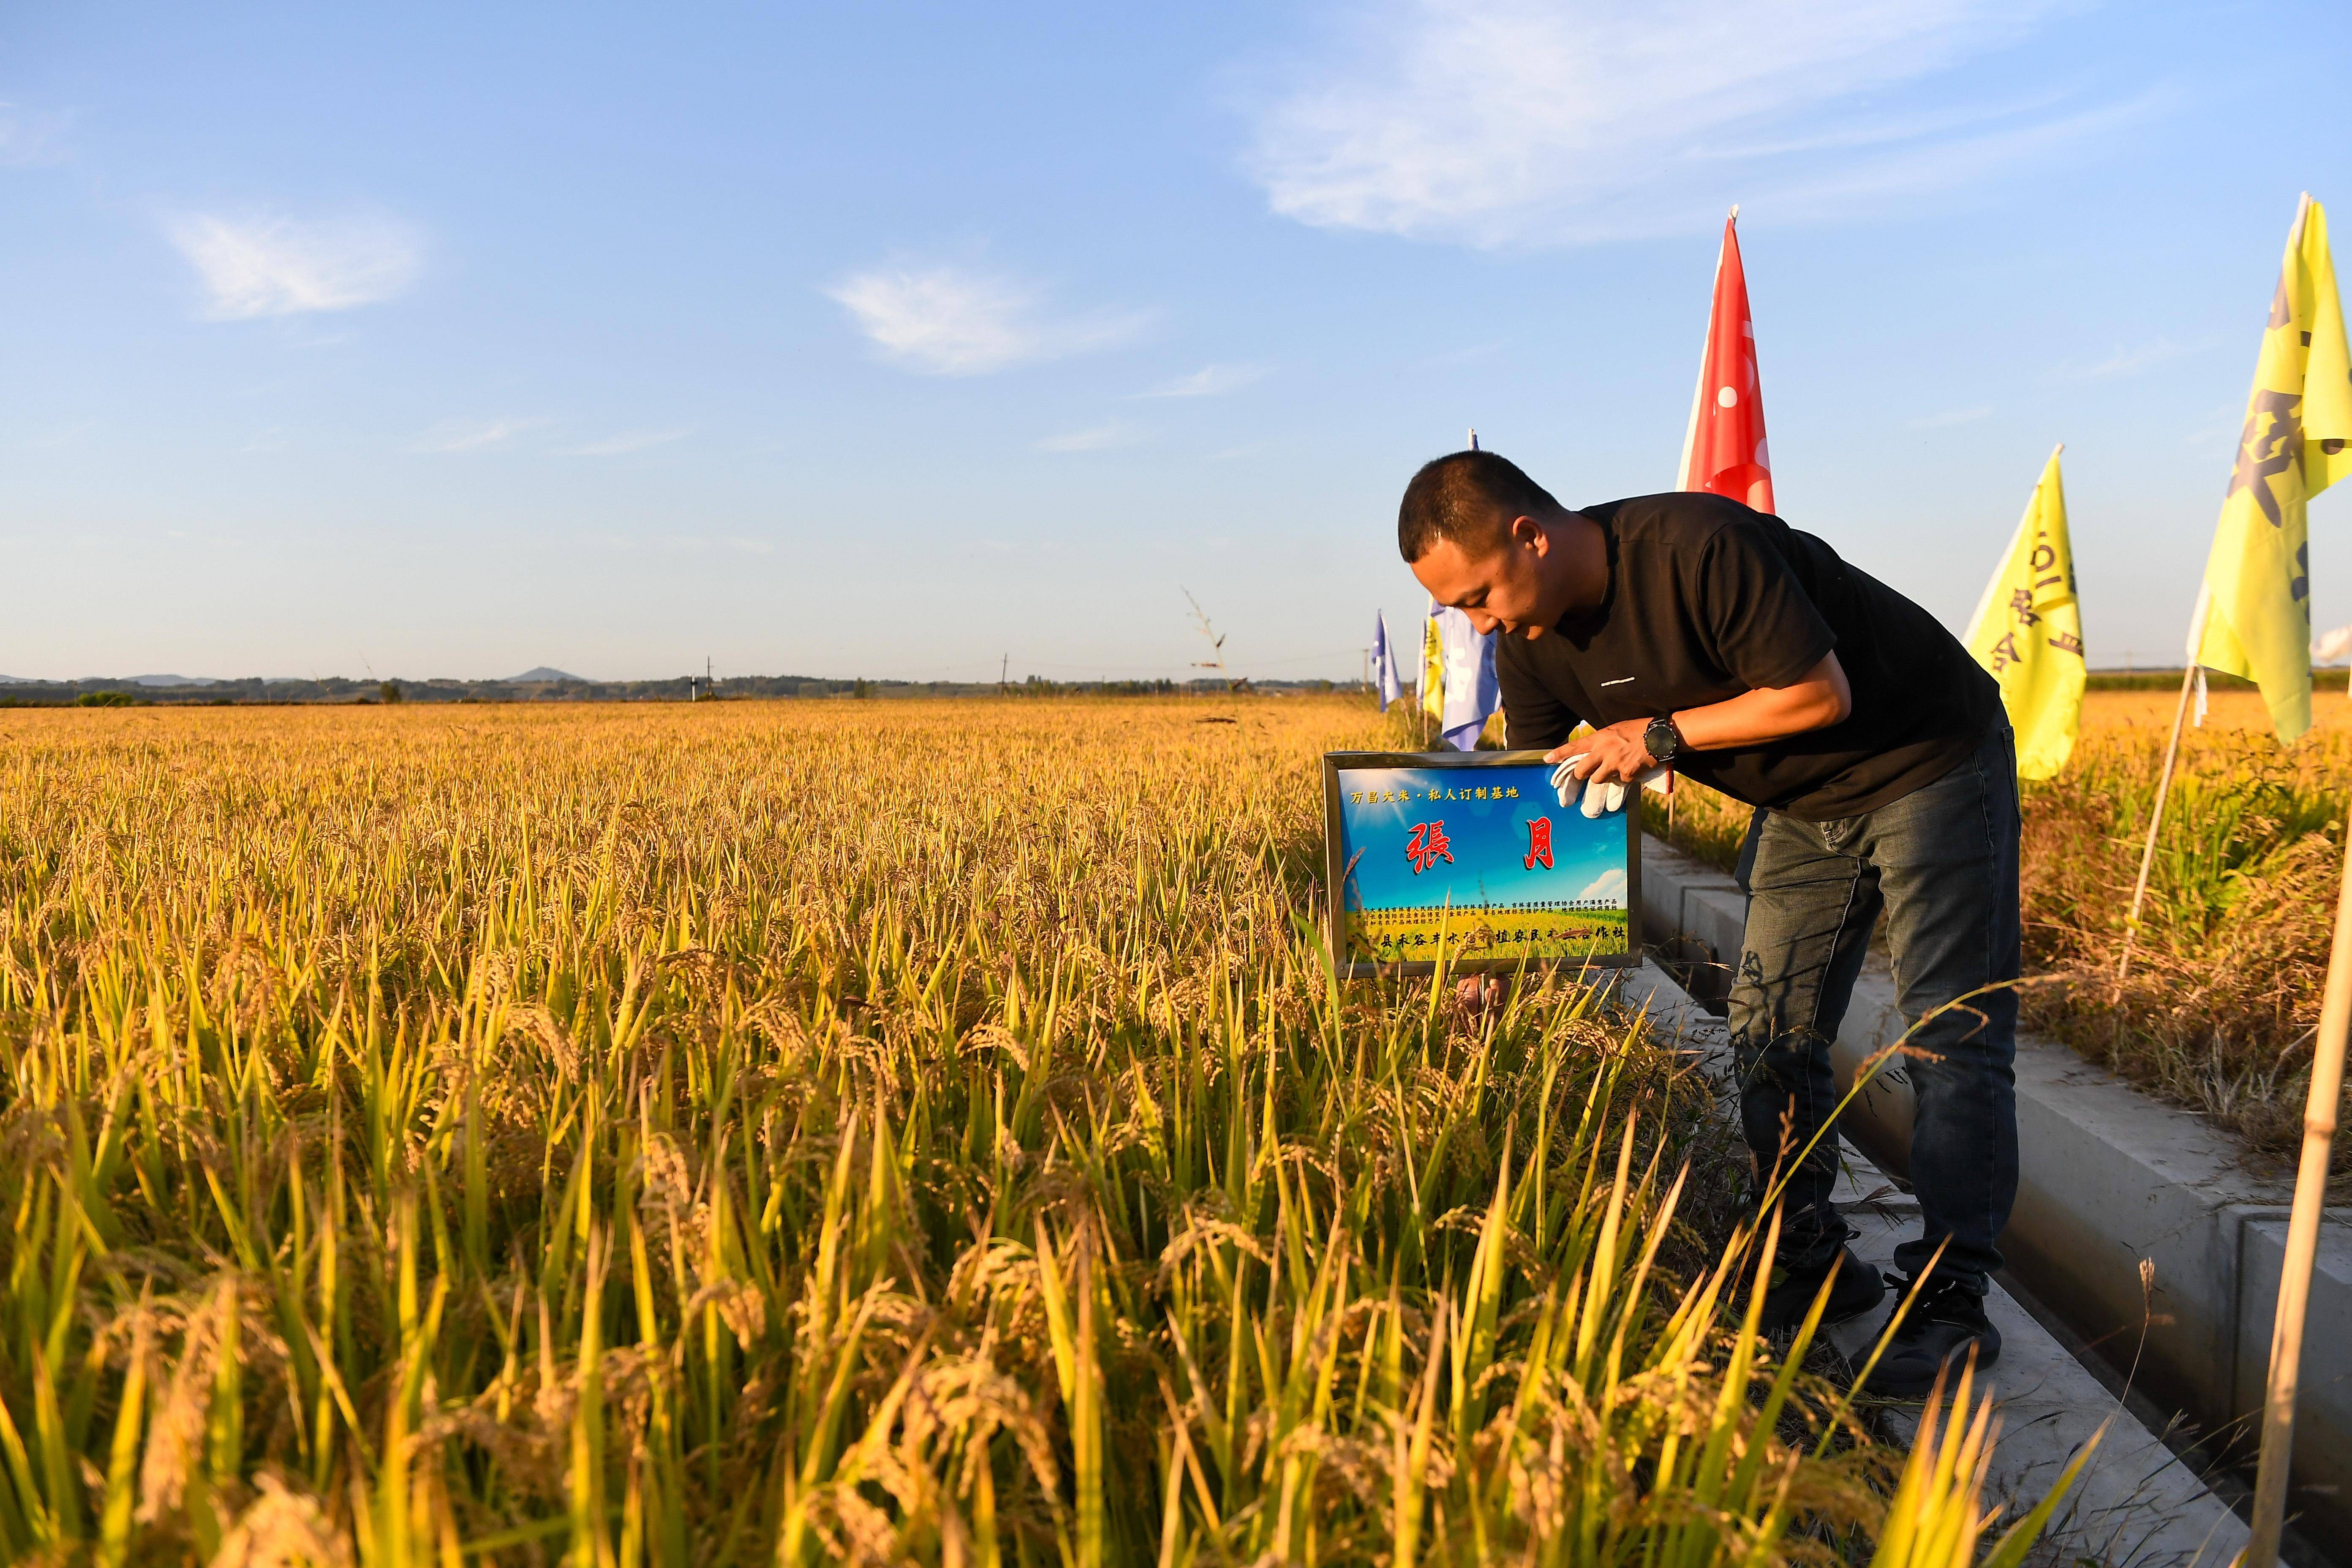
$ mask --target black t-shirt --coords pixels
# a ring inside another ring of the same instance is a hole
[[[1511,747],[1549,749],[1564,742],[1580,719],[1597,727],[1708,705],[1755,689],[1793,685],[1834,649],[1852,689],[1852,711],[1837,724],[1754,747],[1684,752],[1677,770],[1735,798],[1815,822],[1856,816],[1890,803],[1958,766],[2001,714],[1999,686],[1935,618],[1913,602],[1841,560],[1826,542],[1730,500],[1702,492],[1672,492],[1581,508],[1607,536],[1608,588],[1597,610],[1571,613],[1538,638],[1500,637],[1496,662]]]

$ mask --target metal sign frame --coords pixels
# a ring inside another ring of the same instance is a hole
[[[1454,752],[1336,752],[1323,754],[1327,940],[1338,972],[1345,978],[1426,975],[1437,971],[1436,962],[1360,960],[1348,957],[1345,889],[1349,870],[1341,859],[1345,847],[1343,786],[1347,773],[1375,769],[1411,769],[1473,773],[1504,767],[1525,767],[1543,763],[1547,753],[1537,751]],[[1621,812],[1624,826],[1626,894],[1624,952],[1566,957],[1448,958],[1446,968],[1464,974],[1515,973],[1521,969],[1612,969],[1639,965],[1643,957],[1639,808],[1640,789],[1629,786],[1628,798]]]

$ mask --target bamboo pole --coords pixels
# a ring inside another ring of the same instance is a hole
[[[2328,1181],[2332,1144],[2341,1097],[2347,1028],[2352,1020],[2352,832],[2347,832],[2346,873],[2342,879],[2305,1116],[2303,1142],[2274,1318],[2251,1536],[2241,1568],[2273,1568],[2284,1510],[2305,1322]]]
[[[2157,840],[2197,668],[2192,662],[2184,672],[2183,681],[2160,775],[2159,784],[2126,925],[2124,942],[2116,979],[2117,1001],[2126,980]]]

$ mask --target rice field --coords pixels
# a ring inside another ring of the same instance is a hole
[[[1569,979],[1528,984],[1477,1019],[1454,1012],[1447,984],[1336,983],[1320,943],[1316,756],[1383,740],[1359,702],[1244,700],[8,712],[0,732],[0,1557],[42,1563],[365,1564],[1160,1563],[1965,1564],[1979,1557],[1987,1415],[1962,1392],[1906,1460],[1877,1445],[1835,1386],[1741,1328],[1757,1298],[1734,1274],[1736,1166],[1688,1061]],[[2012,1568],[2040,1526],[2028,1517],[1991,1556]]]
[[[2061,777],[2024,786],[2021,882],[2028,985],[2021,994],[2027,1024],[2240,1135],[2256,1162],[2292,1161],[2297,1145],[2332,927],[2347,799],[2352,799],[2352,705],[2339,689],[2315,696],[2315,729],[2291,749],[2277,744],[2257,693],[2214,690],[2204,726],[2186,731],[2127,978],[2116,984],[2124,929],[2178,692],[2143,690],[2087,693],[2081,738]],[[1726,867],[1736,858],[1748,809],[1688,784],[1678,790],[1674,837],[1685,847]],[[2339,1170],[2352,1170],[2352,1150],[2338,1149]],[[1664,833],[1664,814],[1651,807],[1651,826]]]

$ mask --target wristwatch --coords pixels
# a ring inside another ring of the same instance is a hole
[[[1671,715],[1654,718],[1644,730],[1644,746],[1655,763],[1662,764],[1671,764],[1684,748],[1684,740]]]

